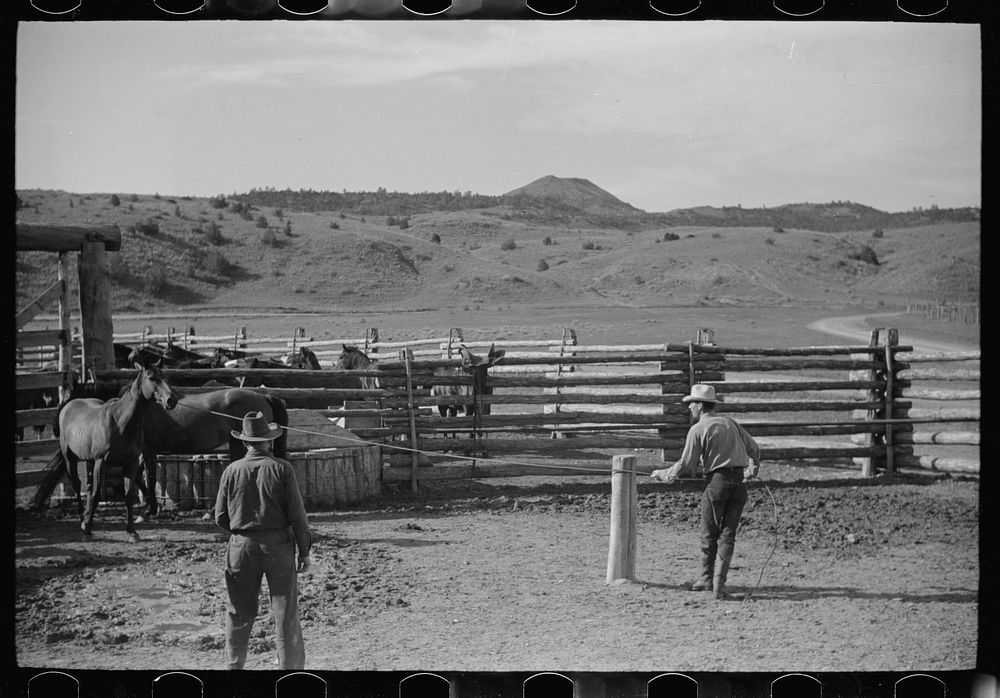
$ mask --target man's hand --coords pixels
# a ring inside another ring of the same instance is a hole
[[[305,572],[310,568],[311,562],[309,555],[303,556],[300,555],[298,559],[297,572],[301,573]]]
[[[669,469],[658,469],[660,470],[655,470],[650,473],[650,478],[670,484],[676,480],[676,476],[672,474]]]

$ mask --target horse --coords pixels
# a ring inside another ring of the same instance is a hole
[[[228,443],[231,463],[243,457],[246,452],[243,442],[232,437],[231,431],[240,429],[242,418],[249,412],[261,412],[268,421],[287,428],[289,416],[283,400],[254,391],[240,388],[226,388],[215,391],[185,395],[178,400],[174,409],[166,410],[154,405],[147,409],[143,418],[142,462],[145,467],[148,510],[151,517],[159,511],[156,497],[157,453],[208,453]],[[282,435],[275,440],[273,454],[281,459],[287,456],[287,431],[283,429]]]
[[[378,370],[378,360],[371,358],[356,346],[352,345],[342,344],[342,352],[337,361],[335,367],[340,370]],[[362,389],[374,389],[379,387],[378,378],[374,376],[365,376],[360,379]]]
[[[437,408],[441,417],[456,418],[461,408],[465,416],[475,415],[476,403],[472,400],[473,394],[472,384],[433,384],[431,388],[431,395],[439,397],[468,397],[469,401],[461,405],[453,404],[438,404]],[[434,368],[434,375],[441,377],[455,377],[463,375],[463,370],[459,367],[446,366]],[[484,404],[484,408],[489,406]]]
[[[16,390],[16,411],[42,409],[52,407],[58,403],[58,391],[54,388],[44,388],[40,389]],[[42,438],[46,425],[41,423],[32,426],[37,441]],[[15,426],[15,441],[24,441],[24,427]]]
[[[104,402],[94,398],[80,398],[69,400],[61,406],[57,422],[62,460],[74,489],[81,518],[81,530],[89,536],[100,497],[100,489],[104,467],[121,467],[125,488],[126,532],[131,540],[138,541],[133,509],[138,497],[138,479],[142,465],[141,458],[144,434],[144,417],[151,405],[158,404],[165,410],[173,410],[178,402],[178,395],[167,382],[158,365],[144,367],[136,362],[137,375],[122,396]],[[85,510],[81,500],[81,484],[76,464],[81,460],[87,461],[87,502]]]
[[[307,347],[302,346],[294,353],[284,356],[281,360],[284,365],[293,368],[313,370],[321,370],[322,367],[317,357],[313,351]]]

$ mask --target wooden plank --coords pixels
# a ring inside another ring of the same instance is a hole
[[[17,427],[22,427],[46,425],[50,425],[54,422],[59,410],[57,406],[50,408],[45,408],[25,410],[19,410],[15,412]]]
[[[36,347],[52,347],[54,352],[65,340],[66,334],[64,330],[57,329],[55,330],[46,330],[18,331],[16,336],[17,342],[17,346],[21,348]]]
[[[968,474],[980,474],[980,462],[976,460],[945,457],[927,456],[897,455],[896,460],[897,466],[919,468],[945,472],[954,472]]]
[[[981,373],[979,369],[946,369],[922,367],[903,370],[898,373],[898,377],[902,379],[915,380],[969,381],[979,381],[981,378]]]
[[[39,440],[20,441],[15,443],[16,456],[19,458],[32,457],[43,455],[50,455],[59,450],[59,439],[43,439]]]
[[[16,329],[20,330],[38,315],[45,310],[48,305],[54,301],[58,300],[64,289],[64,285],[61,281],[57,280],[40,294],[40,295],[25,308],[17,313],[15,320]]]
[[[57,388],[72,380],[72,376],[67,377],[62,372],[38,372],[40,373],[20,374],[16,374],[15,379],[15,386],[17,390],[34,390],[48,388]]]
[[[75,225],[67,224],[57,225],[38,223],[30,223],[18,221],[16,225],[16,251],[42,251],[57,252],[78,251],[88,242],[102,243],[108,251],[120,251],[122,237],[120,229],[116,226]]]
[[[37,469],[28,471],[19,471],[15,473],[15,487],[20,488],[37,487],[44,482],[49,475],[48,469]]]

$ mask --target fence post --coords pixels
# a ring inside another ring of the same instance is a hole
[[[413,357],[412,350],[408,347],[400,351],[400,358],[405,363],[407,387],[407,397],[410,426],[411,446],[411,488],[413,492],[418,492],[418,481],[417,476],[419,461],[419,457],[417,441],[417,432],[415,420],[415,411],[413,399],[413,387],[411,369],[411,362]]]
[[[59,329],[63,331],[64,336],[59,349],[59,370],[63,376],[59,390],[60,404],[70,399],[73,382],[71,376],[73,353],[73,339],[70,322],[69,282],[70,264],[70,253],[62,250],[58,255],[58,279],[61,285],[58,307],[59,313]],[[84,376],[84,368],[81,362],[80,373],[81,381]]]
[[[874,477],[876,466],[875,458],[871,456],[864,456],[861,460],[863,477]],[[874,349],[878,346],[880,327],[871,330],[868,346]],[[872,448],[876,442],[876,434],[871,431],[865,431],[863,446]],[[866,396],[868,402],[877,401],[879,397],[877,385],[868,389]],[[866,413],[865,420],[870,421],[877,417],[877,409],[869,408]],[[873,382],[876,378],[876,371],[873,367],[864,373],[867,380]],[[877,351],[873,351],[865,355],[874,362]]]
[[[893,354],[898,343],[898,330],[890,327],[887,331],[884,354],[885,354],[886,372],[885,410],[885,419],[890,420],[895,417],[894,384],[894,376],[895,370]],[[894,452],[894,429],[892,423],[887,423],[885,433],[886,465],[886,474],[891,475],[895,473]]]
[[[376,345],[379,341],[379,335],[378,328],[375,327],[371,327],[366,329],[364,353],[370,355],[378,352],[378,347]]]
[[[635,471],[636,455],[614,455],[612,466],[611,518],[609,551],[607,569],[606,584],[611,584],[621,581],[634,581],[635,575],[636,536],[636,512],[637,490]]]
[[[577,338],[575,329],[569,328],[563,328],[562,336],[559,351],[559,358],[566,356],[566,350],[567,346],[577,346]],[[545,410],[551,409],[551,414],[558,414],[562,408],[558,398],[561,393],[561,387],[558,385],[550,391],[556,396],[556,402]],[[550,438],[564,438],[571,433],[555,430],[550,433]],[[545,376],[560,377],[564,371],[562,363],[559,363],[554,374],[548,373]],[[571,355],[576,352],[570,352]]]

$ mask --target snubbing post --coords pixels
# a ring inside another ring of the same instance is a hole
[[[637,487],[635,471],[636,457],[631,455],[617,455],[613,457],[612,472],[611,513],[610,540],[606,584],[610,584],[623,580],[634,580],[635,576]]]

